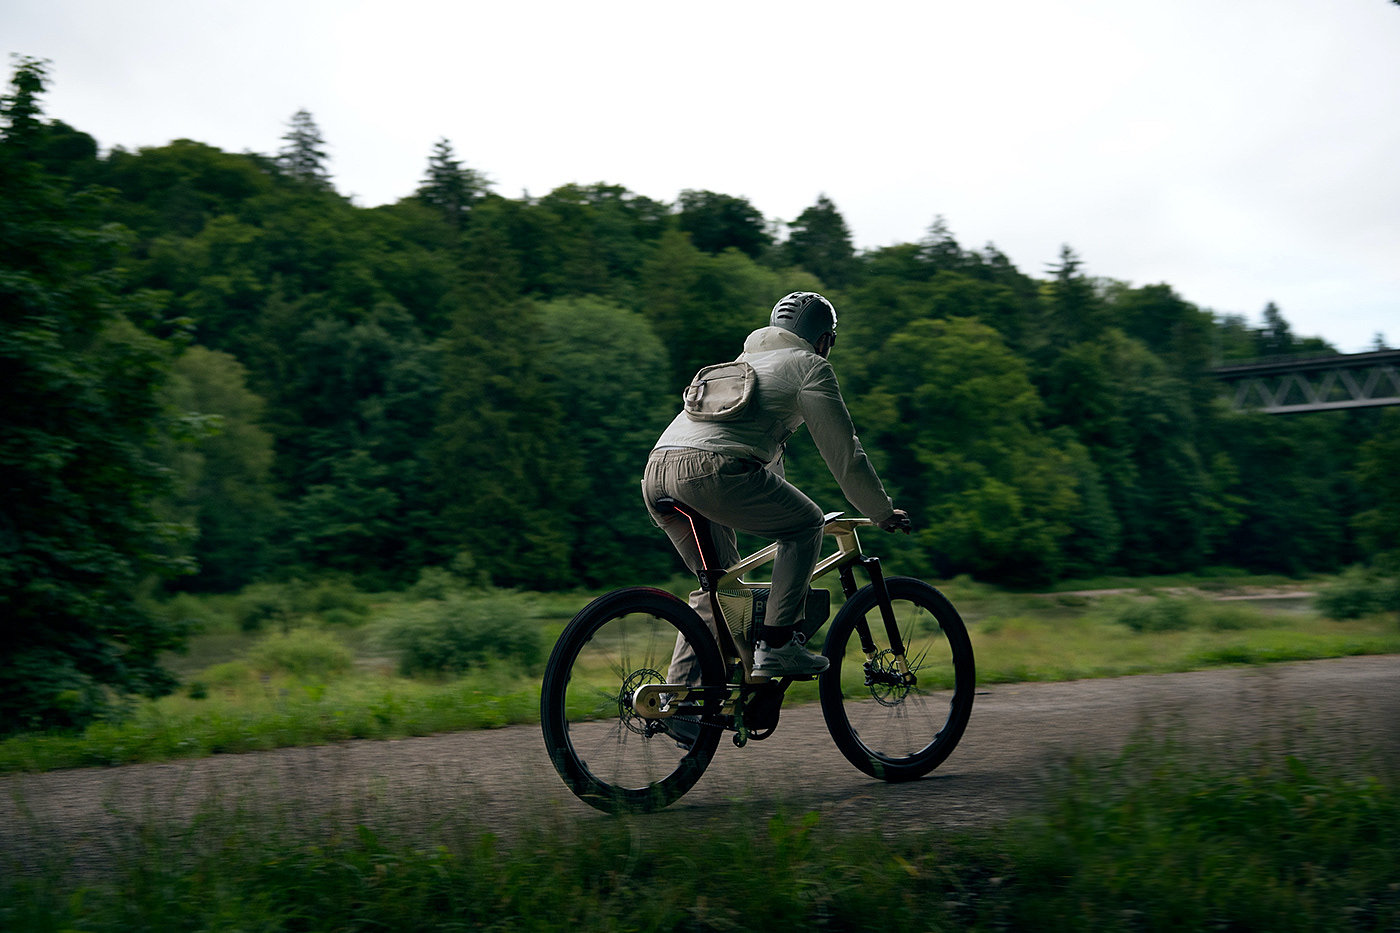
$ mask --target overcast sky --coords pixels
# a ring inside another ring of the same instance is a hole
[[[1259,321],[1263,305],[1273,300],[1299,335],[1324,337],[1345,352],[1367,350],[1378,331],[1400,345],[1400,6],[1388,0],[947,0],[842,2],[596,2],[371,0],[0,0],[0,49],[52,62],[46,113],[94,136],[103,149],[159,146],[183,136],[231,151],[277,152],[293,112],[309,109],[326,139],[336,188],[366,207],[412,194],[436,139],[447,137],[464,163],[488,176],[502,196],[541,195],[565,183],[607,182],[668,203],[689,187],[746,197],[770,219],[791,221],[823,192],[838,206],[861,249],[917,241],[940,214],[965,248],[994,243],[1024,272],[1041,276],[1066,242],[1080,254],[1088,273],[1141,285],[1165,282],[1198,306]]]

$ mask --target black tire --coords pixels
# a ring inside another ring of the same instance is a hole
[[[578,613],[565,628],[548,661],[541,690],[541,723],[546,746],[557,772],[580,799],[606,812],[655,810],[667,806],[691,788],[707,768],[721,737],[720,697],[708,698],[696,719],[703,725],[689,749],[681,747],[660,720],[645,720],[632,709],[631,696],[644,683],[664,683],[678,634],[695,648],[704,684],[725,684],[725,666],[713,636],[690,606],[665,591],[639,587],[613,591],[595,600]]]
[[[913,578],[893,577],[887,583],[910,669],[918,681],[911,687],[884,681],[869,682],[856,625],[862,618],[868,624],[877,652],[874,665],[878,673],[889,674],[893,668],[885,626],[872,585],[859,590],[841,609],[830,627],[824,651],[831,664],[820,680],[820,697],[827,726],[841,753],[862,772],[893,783],[922,777],[943,762],[957,745],[969,720],[975,689],[975,664],[965,625],[951,603],[936,589]]]

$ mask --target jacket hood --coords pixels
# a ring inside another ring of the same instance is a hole
[[[766,326],[752,332],[746,339],[743,348],[745,353],[755,353],[783,349],[797,349],[815,353],[815,349],[811,343],[791,331],[775,326]]]

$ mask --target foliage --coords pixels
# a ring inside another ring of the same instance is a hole
[[[496,670],[472,673],[448,680],[411,680],[352,672],[325,678],[256,673],[247,660],[211,665],[189,683],[190,690],[139,706],[120,722],[96,721],[81,734],[47,733],[0,740],[0,771],[45,771],[59,768],[111,766],[143,761],[164,761],[362,739],[389,739],[531,722],[538,716],[538,680]]]
[[[42,63],[23,59],[16,69],[12,92],[0,105],[6,125],[0,149],[0,332],[0,484],[5,489],[0,529],[0,735],[22,729],[82,726],[108,709],[112,693],[158,696],[174,684],[158,663],[159,652],[179,644],[182,632],[145,612],[137,597],[150,577],[192,569],[180,554],[184,530],[157,512],[156,501],[170,489],[170,476],[158,459],[161,448],[191,427],[162,403],[173,347],[141,329],[161,317],[160,303],[151,295],[121,291],[119,265],[125,237],[103,221],[103,195],[89,188],[72,190],[33,159],[43,140],[37,99],[46,77]]]
[[[1351,567],[1334,582],[1326,587],[1318,594],[1317,603],[1319,610],[1332,619],[1355,619],[1378,613],[1389,612],[1400,614],[1400,577],[1380,573],[1374,570],[1360,567]]]
[[[675,414],[674,400],[657,390],[670,381],[664,348],[641,315],[597,298],[558,299],[540,306],[541,352],[553,365],[543,378],[561,411],[568,411],[571,439],[577,453],[581,484],[572,507],[555,515],[551,523],[570,534],[571,578],[588,587],[626,579],[619,568],[654,576],[664,575],[673,565],[667,552],[655,550],[656,531],[644,509],[639,508],[638,471],[660,432]]]
[[[872,445],[896,458],[888,474],[899,479],[895,501],[908,502],[915,515],[939,515],[937,526],[923,525],[917,534],[924,550],[941,575],[963,569],[1011,580],[1043,580],[1059,569],[1061,545],[1079,501],[1068,470],[1068,452],[1056,448],[1054,438],[1038,430],[1043,406],[1032,385],[1025,362],[1009,350],[997,332],[973,319],[956,318],[945,321],[916,320],[890,335],[882,350],[886,365],[874,386],[853,404],[859,421],[873,437]]]
[[[254,670],[267,673],[286,673],[298,678],[321,678],[346,672],[353,664],[353,652],[328,633],[306,628],[298,628],[286,633],[274,633],[265,637],[249,649],[248,662]]]
[[[547,365],[542,353],[543,330],[538,309],[531,301],[509,294],[504,281],[512,270],[499,264],[488,238],[473,241],[481,262],[474,287],[463,295],[443,344],[444,386],[433,451],[437,495],[449,528],[445,532],[458,548],[479,537],[491,543],[478,556],[492,580],[550,588],[570,583],[571,536],[558,518],[576,498],[580,475],[576,445],[564,429],[564,407],[544,381]]]
[[[546,649],[542,633],[536,624],[530,596],[503,593],[486,595],[453,591],[442,600],[403,606],[379,624],[378,640],[399,656],[399,671],[406,676],[458,673],[500,663],[513,666],[523,672],[536,672],[542,665]]]
[[[346,580],[328,576],[315,581],[295,579],[281,583],[266,581],[250,584],[242,589],[231,602],[228,612],[244,632],[255,632],[272,625],[286,632],[308,621],[319,621],[354,625],[364,620],[370,610],[369,599]]]
[[[327,157],[324,139],[311,114],[306,109],[300,109],[292,116],[287,133],[282,137],[286,144],[278,156],[278,166],[291,177],[311,187],[329,189],[331,184],[329,172],[326,167]]]
[[[875,806],[883,831],[838,824],[815,810],[755,814],[748,809],[692,827],[683,846],[674,845],[675,827],[624,821],[539,820],[509,835],[463,808],[448,813],[410,798],[409,810],[439,813],[423,830],[405,830],[374,817],[381,801],[353,801],[354,822],[209,802],[194,817],[195,833],[164,817],[147,818],[113,848],[104,874],[80,876],[60,858],[33,870],[0,873],[0,920],[13,929],[202,929],[231,927],[273,930],[413,929],[632,930],[817,928],[902,930],[1160,930],[1383,931],[1400,923],[1400,874],[1393,855],[1400,843],[1400,790],[1391,771],[1333,763],[1318,752],[1193,753],[1144,739],[1117,756],[1075,761],[1062,769],[1032,813],[1007,824],[955,830],[914,827]]]
[[[43,67],[22,63],[6,107],[6,328],[13,354],[27,355],[44,379],[7,378],[13,411],[44,410],[44,443],[14,446],[31,465],[55,458],[104,474],[121,494],[77,486],[64,533],[105,541],[113,527],[143,526],[87,562],[47,555],[63,571],[127,561],[132,586],[157,567],[131,561],[139,552],[168,565],[198,561],[199,575],[164,586],[214,593],[335,570],[375,590],[404,588],[463,552],[472,556],[471,582],[549,590],[663,579],[677,565],[635,498],[645,450],[676,409],[676,392],[698,367],[734,356],[779,295],[797,289],[827,290],[840,310],[841,340],[832,357],[862,440],[899,504],[914,513],[918,537],[886,542],[892,566],[918,575],[957,576],[1024,585],[1075,576],[1166,573],[1217,565],[1297,575],[1395,559],[1394,417],[1366,410],[1285,419],[1229,412],[1208,368],[1266,350],[1326,349],[1290,330],[1281,308],[1269,306],[1260,325],[1193,306],[1165,283],[1137,286],[1090,275],[1090,262],[1066,244],[1038,276],[1019,271],[993,244],[968,250],[940,216],[919,240],[856,253],[842,213],[824,194],[787,225],[766,218],[744,197],[692,188],[665,204],[611,183],[567,184],[540,196],[503,197],[442,138],[433,145],[421,185],[397,204],[362,210],[336,192],[327,168],[329,147],[309,112],[297,112],[279,155],[232,154],[193,140],[101,155],[90,136],[40,114]],[[799,436],[789,445],[788,474],[826,509],[846,507],[814,449]],[[127,420],[96,415],[92,397],[116,404],[121,384]],[[75,456],[101,440],[124,451],[116,460]],[[177,543],[163,540],[179,524],[198,534]]]
[[[702,190],[686,189],[679,194],[679,229],[688,235],[691,243],[698,249],[708,253],[717,254],[729,249],[734,249],[752,258],[759,258],[772,244],[772,238],[766,230],[763,215],[744,198]]]
[[[454,230],[461,229],[474,202],[481,197],[487,186],[485,179],[478,173],[463,166],[457,158],[449,140],[442,138],[435,145],[429,160],[427,174],[417,192],[417,197],[429,206],[437,210]]]
[[[517,594],[481,590],[469,560],[461,557],[409,593],[369,597],[336,580],[250,586],[239,596],[181,593],[155,609],[166,619],[195,628],[188,652],[169,661],[182,678],[182,692],[134,704],[123,719],[95,722],[80,734],[24,734],[0,741],[0,771],[148,761],[359,738],[404,736],[537,721],[540,657],[571,615],[589,600],[587,593]],[[1400,651],[1400,627],[1384,615],[1327,623],[1306,608],[1304,597],[1257,605],[1192,597],[1153,596],[1154,589],[1191,588],[1229,595],[1238,588],[1281,585],[1277,579],[1236,576],[1108,581],[1139,596],[1028,595],[960,578],[943,587],[968,622],[977,654],[979,682],[987,684],[1106,677]],[[281,665],[253,659],[261,644],[299,646],[305,640],[313,660],[321,652],[343,657],[337,644],[353,652],[354,666],[322,665],[323,673],[292,675],[297,661]],[[1131,607],[1172,606],[1161,613],[1187,623],[1138,629],[1123,622]],[[401,653],[390,643],[398,637],[424,656],[424,672],[408,680],[397,674]],[[237,619],[260,603],[276,612],[257,630],[241,632]],[[432,670],[443,655],[456,660],[466,673]],[[815,692],[793,689],[786,703],[815,702]],[[692,578],[674,588],[682,595],[694,586]],[[342,615],[356,624],[336,624]]]
[[[1383,929],[1400,919],[1393,860],[1384,852],[1397,846],[1396,786],[1373,771],[1288,752],[1249,752],[1229,758],[1176,749],[1161,741],[1133,744],[1110,766],[1079,761],[1057,782],[1062,789],[1043,816],[1016,828],[1024,834],[1011,850],[1022,858],[1014,883],[1023,901],[1012,913],[1010,926],[1032,924],[1039,929],[1204,929],[1212,926],[1259,930]]]
[[[1395,469],[1400,460],[1400,412],[1392,409],[1385,412],[1375,435],[1362,443],[1357,468],[1357,480],[1369,507],[1357,514],[1354,521],[1361,534],[1364,547],[1393,570],[1400,573],[1400,470]]]
[[[175,360],[167,390],[172,407],[206,420],[207,433],[171,451],[181,481],[170,505],[200,531],[190,550],[203,571],[190,585],[209,590],[230,591],[268,574],[268,554],[262,543],[282,519],[270,482],[274,455],[273,437],[260,425],[265,402],[246,387],[247,370],[231,355],[192,345]]]
[[[816,276],[828,288],[841,289],[851,285],[859,269],[849,229],[833,202],[822,193],[814,205],[804,210],[791,224],[787,241],[783,245],[784,258],[789,265],[806,269]]]
[[[1232,604],[1216,602],[1198,598],[1185,599],[1159,598],[1148,601],[1134,601],[1124,606],[1117,616],[1117,622],[1138,633],[1186,631],[1193,628],[1217,631],[1233,631],[1267,626],[1257,612]]]

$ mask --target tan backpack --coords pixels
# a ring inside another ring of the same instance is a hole
[[[684,410],[689,417],[698,421],[728,421],[740,417],[750,404],[757,387],[757,374],[749,363],[737,360],[705,367],[698,371],[683,393]]]

